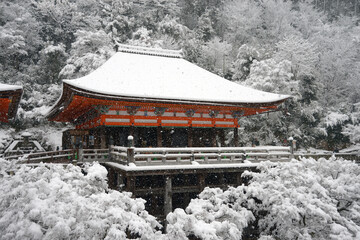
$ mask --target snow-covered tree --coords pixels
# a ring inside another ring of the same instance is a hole
[[[360,142],[360,103],[355,103],[357,104],[354,104],[352,113],[350,114],[350,118],[351,122],[347,124],[343,130],[343,134],[347,136],[349,136],[351,143],[355,144]]]
[[[228,60],[231,56],[231,45],[225,41],[221,41],[218,37],[216,37],[206,43],[202,48],[202,55],[203,55],[199,64],[205,68],[221,76],[225,76],[228,72],[231,66],[227,65]]]
[[[250,73],[248,77],[244,83],[247,85],[260,90],[271,92],[287,94],[293,94],[298,92],[299,87],[298,82],[293,80],[293,75],[291,71],[291,64],[288,60],[284,60],[279,62],[274,59],[270,58],[265,60],[260,61],[254,60],[250,68]]]
[[[220,189],[216,188],[215,189],[207,188],[201,193],[197,199],[193,199],[185,211],[181,209],[177,209],[172,213],[168,214],[167,219],[168,223],[167,230],[167,236],[173,239],[186,239],[187,236],[194,236],[200,239],[226,239],[237,240],[242,239],[243,229],[247,227],[249,222],[255,220],[252,212],[246,209],[243,205],[246,203],[245,190],[243,186],[242,186],[237,189],[231,188],[224,192]]]
[[[71,165],[66,167],[50,164],[41,164],[35,168],[28,167],[24,165],[20,166],[0,159],[0,178],[2,183],[0,187],[0,225],[1,239],[106,239],[126,239],[136,237],[140,239],[155,239],[162,235],[155,229],[161,226],[155,219],[145,211],[144,200],[131,198],[131,193],[121,193],[107,188],[107,170],[97,163],[85,167],[86,176],[79,167]],[[9,175],[7,171],[14,171],[14,175]]]
[[[260,61],[262,58],[262,54],[263,56],[262,50],[252,46],[246,45],[248,44],[243,44],[238,50],[238,51],[235,62],[234,63],[233,71],[234,73],[233,80],[238,81],[243,81],[249,76],[250,72],[250,68],[254,60]]]
[[[318,61],[318,54],[315,46],[305,39],[297,36],[287,36],[281,41],[276,44],[277,50],[275,57],[280,60],[287,60],[291,62],[292,72],[296,80],[298,76],[314,76],[315,72],[316,65]]]
[[[70,53],[70,57],[67,62],[67,65],[62,69],[60,73],[62,77],[73,78],[85,75],[94,70],[103,64],[110,56],[114,54],[113,44],[110,37],[102,30],[94,32],[90,31],[79,30],[75,33],[76,41],[72,45],[73,49]]]
[[[360,201],[359,197],[360,191],[360,168],[356,163],[340,159],[331,158],[327,160],[323,158],[318,160],[310,159],[293,160],[287,163],[278,163],[264,162],[259,165],[259,172],[246,172],[241,176],[251,179],[247,186],[232,187],[225,191],[207,188],[199,195],[198,199],[192,200],[185,211],[178,209],[166,216],[169,222],[167,229],[168,235],[173,237],[184,238],[191,235],[203,239],[242,239],[245,228],[250,225],[255,226],[258,231],[253,231],[252,238],[256,238],[258,233],[264,239],[358,239],[360,235]]]
[[[348,135],[345,135],[343,131],[343,126],[348,125],[346,124],[350,123],[350,119],[348,115],[340,112],[328,112],[324,119],[324,126],[326,130],[326,134],[325,141],[324,143],[329,150],[338,150],[343,148],[346,147],[350,140]]]
[[[285,239],[355,239],[360,237],[360,217],[359,212],[360,202],[358,197],[359,191],[357,187],[360,183],[358,176],[360,172],[360,167],[352,162],[339,159],[320,159],[317,161],[313,159],[303,159],[300,161],[293,161],[289,163],[279,164],[274,165],[270,163],[265,163],[260,166],[261,173],[248,172],[244,174],[252,178],[251,182],[246,190],[249,198],[249,208],[254,210],[256,214],[262,216],[259,220],[259,227],[262,233],[271,235],[276,238]],[[258,201],[250,200],[257,199]]]
[[[40,52],[40,60],[38,66],[38,72],[39,76],[38,81],[40,84],[53,83],[58,83],[60,78],[59,74],[62,68],[64,67],[67,54],[66,55],[65,47],[63,44],[55,45],[50,44]]]

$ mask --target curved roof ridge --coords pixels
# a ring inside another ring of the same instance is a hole
[[[135,46],[123,44],[117,44],[119,53],[120,52],[131,53],[146,55],[156,56],[169,57],[178,58],[182,58],[182,50],[171,50],[159,48],[154,48],[138,46]]]

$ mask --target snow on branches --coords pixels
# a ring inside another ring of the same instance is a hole
[[[168,223],[165,235],[159,232],[160,224],[144,210],[144,200],[131,198],[131,193],[108,190],[106,180],[107,170],[97,163],[84,167],[85,175],[79,167],[71,165],[65,167],[52,164],[42,164],[34,169],[24,165],[20,166],[0,159],[0,224],[1,239],[125,239],[129,238],[162,240],[195,238],[200,239],[240,239],[251,234],[253,238],[268,239],[360,239],[360,166],[353,162],[332,158],[328,160],[322,158],[318,160],[310,159],[293,160],[287,163],[262,162],[259,166],[259,172],[245,172],[242,177],[251,178],[248,186],[243,185],[236,188],[232,187],[225,191],[217,188],[207,188],[194,199],[185,210],[176,209],[167,216]],[[8,174],[10,170],[15,170],[13,175]]]
[[[166,217],[169,223],[167,229],[168,236],[174,239],[184,239],[186,236],[193,235],[201,239],[227,239],[236,240],[241,239],[243,229],[248,226],[248,222],[255,220],[253,213],[242,206],[246,200],[244,187],[242,186],[236,189],[232,188],[224,192],[220,189],[216,188],[213,189],[207,188],[200,194],[198,199],[193,199],[185,211],[181,209],[177,209]]]
[[[0,159],[0,178],[2,183],[0,187],[0,225],[1,239],[125,239],[130,236],[135,236],[141,239],[155,239],[157,235],[162,235],[155,229],[161,225],[154,218],[145,211],[144,200],[131,198],[131,193],[122,193],[108,189],[106,180],[107,172],[105,168],[96,163],[86,167],[87,175],[84,175],[79,167],[71,165],[64,167],[60,165],[48,164],[42,164],[38,167],[31,168],[24,165],[15,171],[15,175],[11,176],[6,173],[13,165],[6,161]]]
[[[192,200],[185,211],[178,209],[166,216],[169,223],[167,227],[168,234],[182,239],[186,236],[195,236],[201,239],[241,239],[245,228],[252,223],[259,231],[261,239],[359,239],[360,235],[360,167],[355,163],[341,159],[321,159],[317,160],[311,159],[303,159],[299,161],[294,160],[288,163],[261,163],[259,168],[260,172],[245,172],[242,177],[252,177],[249,186],[230,187],[227,191],[207,188],[200,194],[198,199]],[[254,221],[255,217],[259,222]]]
[[[316,65],[319,60],[318,57],[318,53],[315,45],[311,43],[307,40],[297,36],[287,36],[281,41],[276,44],[277,52],[274,57],[280,60],[286,59],[291,62],[292,70],[292,74],[293,72],[295,79],[298,76],[313,76],[314,74]]]
[[[249,203],[248,208],[253,210],[257,216],[262,212],[266,214],[259,219],[259,228],[263,234],[268,234],[280,239],[358,239],[360,236],[360,216],[359,211],[360,203],[359,199],[360,187],[360,167],[353,162],[333,159],[320,159],[317,161],[313,159],[303,159],[300,161],[293,161],[289,163],[281,164],[263,163],[260,167],[261,173],[252,173],[248,172],[244,175],[252,177],[251,182],[247,189]],[[261,202],[256,202],[251,199],[257,199]]]

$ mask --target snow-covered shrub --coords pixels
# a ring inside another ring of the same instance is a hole
[[[4,149],[11,140],[11,134],[15,131],[12,129],[1,129],[0,127],[0,152]]]
[[[259,61],[255,59],[252,64],[250,68],[250,73],[244,84],[251,87],[265,91],[287,94],[293,94],[298,92],[298,82],[292,79],[293,75],[291,72],[291,62],[287,60],[277,61],[271,58],[269,59]]]
[[[186,210],[177,209],[167,216],[168,224],[167,229],[168,235],[174,239],[185,239],[189,236],[193,235],[201,239],[241,239],[245,228],[250,224],[256,224],[260,235],[260,239],[360,239],[360,166],[352,162],[341,159],[322,159],[317,160],[311,159],[294,160],[288,163],[277,163],[265,162],[260,164],[259,168],[260,172],[245,172],[242,177],[252,177],[248,186],[243,185],[236,188],[230,188],[225,191],[207,188],[200,194],[198,199],[192,200]],[[259,222],[254,221],[255,217]]]
[[[168,225],[167,228],[167,232],[168,236],[174,239],[183,239],[187,236],[193,235],[201,239],[233,239],[231,240],[241,239],[243,229],[248,226],[248,222],[254,219],[253,213],[242,206],[246,200],[244,186],[241,186],[236,189],[231,188],[224,192],[218,188],[213,189],[207,188],[200,194],[198,199],[193,199],[185,211],[181,209],[177,209],[172,213],[167,216]]]
[[[32,168],[23,165],[16,169],[14,175],[9,175],[5,172],[15,165],[0,159],[0,225],[1,239],[124,239],[135,236],[141,239],[154,239],[162,234],[155,229],[161,225],[144,210],[144,199],[131,199],[131,193],[122,193],[108,189],[106,181],[107,170],[97,163],[86,167],[87,175],[84,175],[79,167],[71,165],[65,167],[53,164],[42,164],[38,167]]]
[[[331,159],[327,160],[322,158],[317,161],[313,159],[303,159],[300,161],[293,161],[289,163],[281,163],[275,164],[267,162],[260,165],[261,173],[248,172],[244,175],[252,177],[251,184],[246,188],[248,200],[248,208],[253,210],[254,214],[265,213],[259,220],[259,227],[262,233],[274,236],[279,239],[359,239],[360,235],[360,200],[358,196],[360,195],[360,167],[356,164],[352,162],[339,159]],[[261,200],[256,202],[251,199],[256,199]]]

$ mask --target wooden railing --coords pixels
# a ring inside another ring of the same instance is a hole
[[[218,163],[228,163],[243,162],[247,160],[255,162],[266,160],[281,161],[285,161],[290,160],[291,156],[290,147],[284,147],[268,146],[266,147],[227,147],[219,148],[221,147],[201,148],[138,148],[132,147],[128,148],[122,147],[111,147],[111,160],[127,165],[131,163],[138,165],[153,165],[176,164],[190,164],[197,163],[201,164]]]
[[[98,162],[108,161],[110,156],[109,153],[109,149],[80,149],[79,152],[79,159],[77,159],[81,162],[87,162],[100,161]]]
[[[17,159],[20,157],[21,162],[29,164],[32,163],[48,162],[61,163],[77,162],[77,163],[98,161],[101,162],[108,161],[109,155],[109,149],[79,149],[77,150],[73,149],[68,149],[70,150],[50,151],[48,152],[32,153],[21,156],[15,156],[7,157],[8,160]]]
[[[194,164],[211,164],[234,163],[242,163],[246,161],[257,162],[268,160],[273,161],[287,161],[292,158],[299,159],[303,157],[307,158],[311,157],[317,159],[321,157],[329,158],[333,154],[316,154],[310,153],[300,154],[298,153],[292,154],[290,147],[267,146],[259,147],[228,147],[186,148],[140,148],[130,147],[112,146],[108,149],[91,149],[67,150],[44,152],[33,153],[22,155],[8,156],[4,158],[8,160],[19,159],[21,163],[34,164],[42,162],[63,163],[80,163],[97,161],[100,162],[116,162],[125,165],[129,165],[133,164],[138,166],[151,165]],[[354,160],[360,164],[360,156],[355,154],[334,153],[336,157],[342,157],[348,160]]]
[[[131,157],[132,155],[131,151],[132,152],[134,148],[129,148],[118,146],[111,146],[110,149],[110,157],[111,161],[120,162],[118,163],[126,164],[130,163],[130,161],[128,157]]]
[[[51,151],[46,152],[32,153],[25,155],[24,156],[20,158],[20,162],[29,164],[36,163],[44,162],[59,163],[67,163],[72,161],[73,160],[77,159],[77,154],[76,150],[70,149],[69,150]]]
[[[313,159],[325,158],[327,159],[333,156],[337,157],[338,158],[343,158],[347,160],[353,160],[357,163],[360,164],[360,155],[355,153],[295,153],[294,156],[295,159],[299,159],[303,157],[306,158],[315,158]]]

